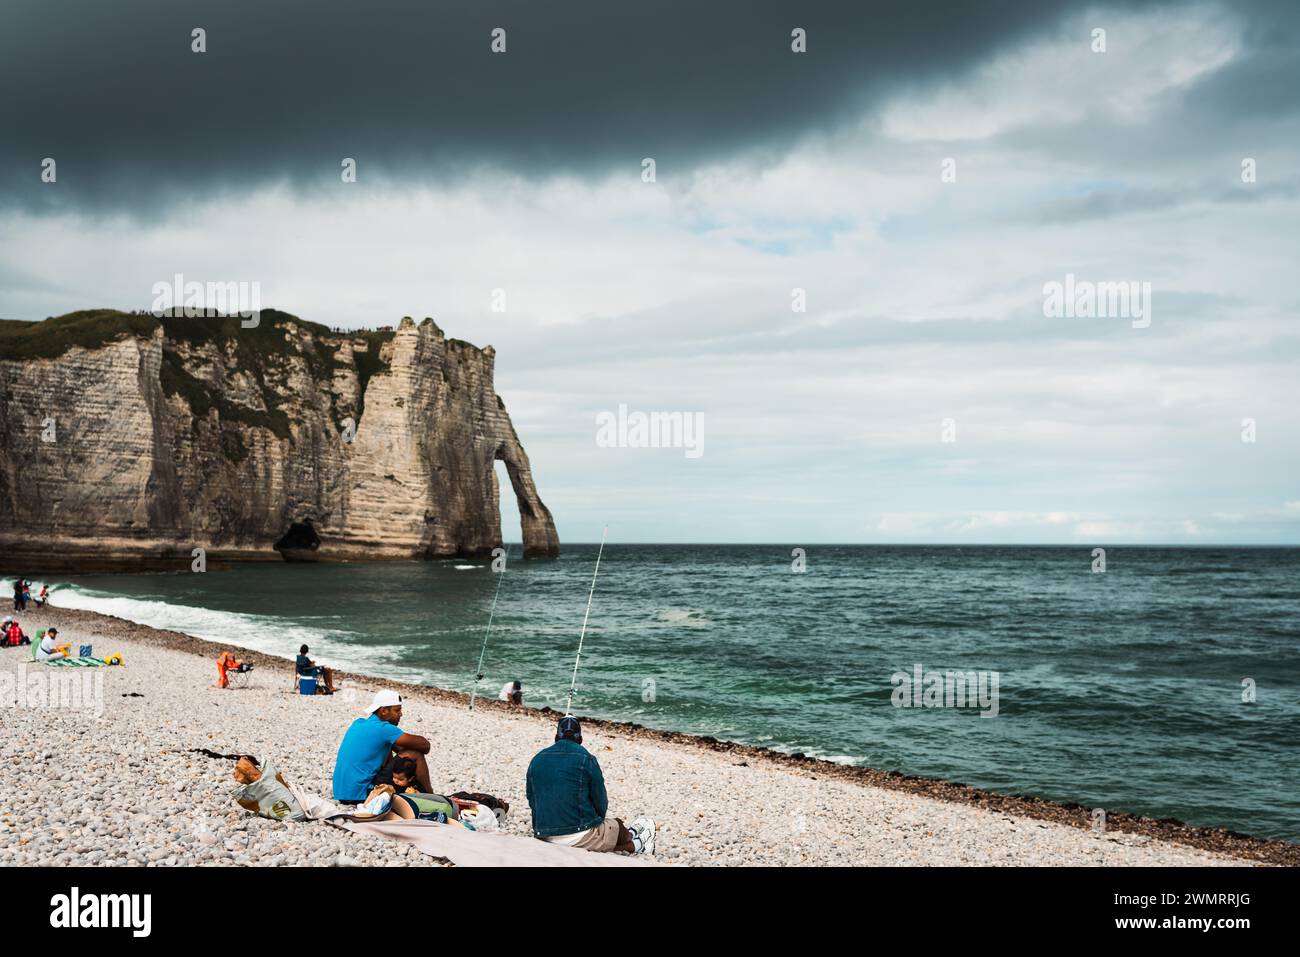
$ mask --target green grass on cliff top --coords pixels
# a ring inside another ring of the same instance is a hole
[[[128,335],[149,336],[159,324],[159,320],[151,315],[136,315],[115,310],[102,309],[81,311],[47,319],[42,322],[8,321],[0,325],[0,359],[34,359],[59,357],[74,346],[95,348]]]
[[[268,382],[268,373],[283,360],[301,356],[316,381],[327,382],[341,364],[332,348],[317,349],[315,341],[327,338],[335,343],[363,339],[367,345],[366,351],[352,353],[360,385],[358,420],[363,406],[365,389],[370,378],[387,370],[387,364],[380,359],[380,347],[395,335],[390,331],[354,330],[336,333],[327,327],[272,309],[261,310],[258,326],[245,328],[238,317],[208,317],[158,316],[107,309],[79,311],[39,322],[0,320],[0,360],[54,359],[76,346],[92,350],[132,336],[151,337],[161,325],[166,336],[160,378],[165,393],[183,395],[196,417],[204,417],[215,407],[221,419],[266,428],[283,438],[289,436],[289,419],[278,407],[280,398]],[[254,376],[263,394],[266,412],[245,408],[216,393],[210,384],[190,376],[174,347],[181,342],[195,347],[211,341],[234,347],[237,365]],[[285,325],[292,322],[308,335],[286,336]]]
[[[334,333],[327,327],[272,309],[262,310],[258,327],[243,328],[238,317],[199,318],[159,317],[110,309],[96,309],[75,312],[37,322],[10,320],[0,322],[0,359],[57,358],[76,345],[92,350],[128,336],[150,337],[160,325],[164,326],[168,339],[196,344],[206,341],[232,340],[249,356],[287,355],[297,351],[295,343],[285,340],[283,325],[293,321],[315,338],[326,337],[338,340],[362,338],[369,342],[370,349],[357,357],[358,366],[365,364],[365,378],[379,371],[378,347],[394,333],[363,330]]]

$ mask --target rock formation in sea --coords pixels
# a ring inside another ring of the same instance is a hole
[[[339,332],[272,310],[263,310],[257,326],[246,329],[238,318],[186,318],[96,310],[30,323],[0,322],[0,558],[28,557],[39,567],[114,565],[131,560],[189,563],[197,547],[208,557],[274,557],[283,538],[285,558],[374,559],[487,555],[502,542],[495,460],[504,461],[518,504],[526,557],[554,557],[559,548],[554,522],[536,490],[527,456],[494,386],[494,350],[447,337],[430,318],[379,331]]]

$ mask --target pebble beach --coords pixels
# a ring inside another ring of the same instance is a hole
[[[403,728],[431,738],[430,770],[435,789],[487,792],[511,802],[506,832],[532,839],[524,786],[527,763],[552,738],[555,714],[482,700],[472,713],[460,694],[357,675],[339,675],[342,691],[332,696],[303,697],[293,691],[292,642],[287,640],[284,659],[233,649],[255,665],[248,688],[218,690],[215,658],[222,646],[89,612],[49,608],[19,615],[27,634],[57,624],[63,641],[94,646],[95,655],[121,654],[124,666],[93,669],[51,668],[32,663],[28,647],[0,649],[5,734],[0,737],[0,865],[223,865],[436,866],[441,862],[410,847],[316,823],[280,823],[255,817],[234,803],[233,761],[202,754],[253,754],[301,788],[327,797],[336,748],[342,733],[380,687],[397,688],[405,697]],[[627,821],[644,813],[658,821],[657,862],[678,865],[1042,865],[1157,866],[1295,864],[1297,845],[1113,814],[1104,832],[1087,825],[1088,809],[977,792],[959,785],[923,781],[629,726],[590,721],[584,724],[585,745],[602,763],[613,814]],[[82,700],[51,702],[46,690],[54,677],[81,682]]]

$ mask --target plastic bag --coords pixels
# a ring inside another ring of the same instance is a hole
[[[499,824],[496,814],[485,805],[479,804],[472,808],[468,808],[461,811],[459,819],[462,823],[474,830],[485,832],[498,830]]]
[[[261,777],[251,783],[241,787],[235,793],[235,800],[240,806],[261,816],[278,821],[301,821],[306,819],[306,814],[280,774],[270,762],[263,762]]]

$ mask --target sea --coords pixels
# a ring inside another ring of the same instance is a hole
[[[487,560],[368,563],[249,563],[201,573],[78,575],[51,582],[54,604],[95,611],[290,658],[304,642],[316,660],[351,671],[495,697],[505,681],[521,680],[527,706],[566,708],[581,636],[573,712],[953,782],[1300,842],[1300,548],[1118,547],[1107,549],[1103,571],[1090,548],[1013,546],[606,545],[592,592],[597,546],[567,544],[558,560],[523,561],[516,543],[500,572]]]

